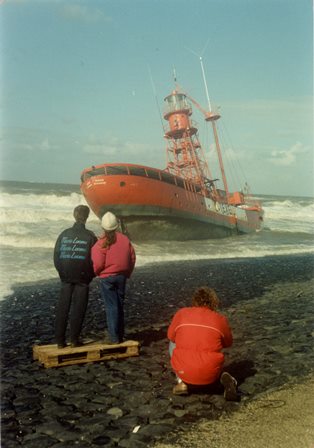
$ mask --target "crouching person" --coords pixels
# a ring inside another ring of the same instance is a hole
[[[236,380],[227,372],[223,372],[224,356],[222,349],[231,346],[233,341],[232,332],[226,317],[220,314],[216,311],[219,304],[219,300],[214,290],[206,287],[201,287],[195,291],[192,300],[192,306],[180,309],[174,316],[168,330],[169,348],[171,359],[171,365],[177,377],[177,383],[173,389],[173,393],[177,395],[183,395],[188,393],[188,385],[208,385],[220,381],[224,388],[224,396],[226,400],[231,401],[237,400]]]

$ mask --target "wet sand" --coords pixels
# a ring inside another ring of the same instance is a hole
[[[235,435],[245,412],[255,415],[254,406],[263,395],[277,393],[283,386],[291,391],[307,385],[313,369],[313,255],[229,260],[205,260],[145,266],[136,270],[128,285],[125,307],[126,316],[127,338],[141,341],[141,356],[121,360],[50,369],[45,369],[32,359],[32,345],[53,343],[55,309],[59,288],[58,279],[16,288],[13,295],[1,303],[1,350],[2,362],[1,383],[2,387],[1,414],[2,447],[59,447],[74,446],[85,447],[100,446],[137,448],[151,446],[156,442],[172,446],[183,437],[192,437],[191,441],[178,446],[201,447],[206,437],[194,438],[199,431],[211,434],[209,425],[217,423],[224,433],[225,419],[233,419]],[[234,345],[226,351],[226,368],[237,378],[241,396],[240,403],[225,403],[221,390],[213,390],[209,387],[192,391],[188,397],[176,397],[171,394],[174,378],[168,359],[166,331],[171,318],[178,308],[189,305],[192,292],[200,285],[207,285],[216,289],[221,299],[221,310],[229,318],[234,334]],[[103,340],[105,325],[105,310],[99,296],[99,282],[93,281],[89,305],[82,336],[90,340]],[[227,446],[217,440],[216,447]],[[297,420],[291,417],[291,428]],[[261,437],[256,435],[254,447]],[[302,420],[302,408],[297,417]]]

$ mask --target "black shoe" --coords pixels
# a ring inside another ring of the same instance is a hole
[[[235,378],[231,376],[228,372],[223,372],[220,378],[220,382],[224,387],[224,397],[226,401],[238,401],[237,386],[237,382]]]
[[[103,343],[106,345],[119,345],[120,342],[118,341],[115,342],[110,340],[105,340]]]
[[[74,341],[72,342],[71,343],[71,347],[73,348],[82,346],[84,344],[80,341]]]

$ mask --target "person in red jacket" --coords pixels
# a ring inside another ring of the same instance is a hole
[[[91,255],[95,274],[100,278],[101,295],[105,303],[107,324],[110,342],[116,344],[123,341],[124,333],[124,303],[126,283],[127,279],[131,276],[135,265],[136,257],[134,249],[128,237],[121,233],[116,231],[119,225],[117,218],[113,213],[107,211],[102,218],[101,224],[105,234],[93,246]]]
[[[228,372],[222,372],[224,360],[222,349],[231,346],[233,341],[232,332],[227,319],[216,311],[219,304],[219,300],[214,290],[206,287],[201,287],[196,290],[192,299],[192,306],[180,309],[174,316],[168,330],[168,338],[170,341],[169,349],[171,357],[171,365],[177,377],[177,383],[172,392],[177,395],[188,394],[188,384],[195,385],[206,385],[214,383],[218,380],[222,383],[225,389],[224,395],[227,400],[237,400],[236,381]]]

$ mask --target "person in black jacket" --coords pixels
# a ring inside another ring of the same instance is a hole
[[[55,336],[58,348],[62,348],[66,346],[66,342],[65,337],[69,314],[71,307],[70,324],[70,336],[71,346],[74,347],[81,345],[79,339],[88,303],[89,284],[95,276],[91,259],[91,248],[96,243],[97,239],[94,233],[85,228],[85,224],[89,215],[90,209],[84,205],[80,205],[74,208],[73,214],[76,221],[72,227],[63,231],[59,236],[56,242],[54,252],[54,264],[59,274],[61,281],[61,290],[56,315],[56,321]]]

